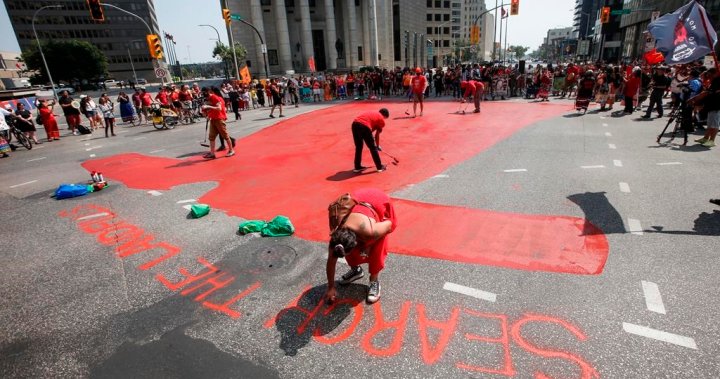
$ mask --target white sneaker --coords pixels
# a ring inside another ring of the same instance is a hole
[[[380,299],[381,291],[381,287],[379,281],[369,282],[369,288],[368,292],[367,299],[366,298],[367,303],[372,304],[376,302]]]

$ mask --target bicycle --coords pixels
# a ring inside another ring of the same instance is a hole
[[[177,125],[179,121],[178,114],[170,109],[161,107],[159,103],[152,103],[149,112],[151,116],[152,125],[158,130],[167,129],[174,129],[175,125]]]
[[[17,121],[11,119],[8,123],[8,129],[1,131],[0,132],[3,136],[3,137],[9,144],[14,136],[17,141],[28,150],[32,150],[32,141],[21,131],[14,126]]]

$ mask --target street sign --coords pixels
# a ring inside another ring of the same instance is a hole
[[[585,56],[589,55],[590,41],[588,40],[582,40],[578,42],[577,55],[584,56]]]
[[[154,70],[155,72],[156,77],[161,79],[167,76],[167,71],[163,68],[159,67]]]
[[[651,22],[653,22],[660,17],[660,12],[658,11],[653,11],[651,15]]]
[[[243,19],[242,18],[241,15],[237,14],[231,14],[230,18],[233,20],[239,21]]]
[[[477,49],[476,45],[472,45],[470,48],[471,53],[475,53]]]
[[[262,44],[261,47],[261,53],[266,54],[267,52],[267,46],[264,44]]]
[[[611,15],[622,15],[629,14],[631,13],[631,9],[621,9],[617,10],[613,10],[611,11]]]

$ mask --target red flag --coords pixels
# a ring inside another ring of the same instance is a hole
[[[654,49],[644,54],[644,58],[648,64],[653,65],[658,64],[664,62],[665,58],[664,55],[655,49]]]
[[[311,72],[316,72],[316,67],[314,57],[310,57],[308,60],[308,66]]]

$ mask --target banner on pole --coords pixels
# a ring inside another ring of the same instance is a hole
[[[310,57],[308,60],[308,66],[310,71],[312,72],[316,72],[316,67],[314,57]]]
[[[656,49],[665,56],[665,62],[672,65],[688,63],[702,58],[706,55],[712,53],[717,40],[717,35],[704,9],[697,1],[694,0],[672,13],[667,14],[650,23],[647,29],[656,41]]]
[[[248,67],[244,66],[240,71],[239,73],[241,80],[242,83],[247,85],[251,83],[251,75]]]

